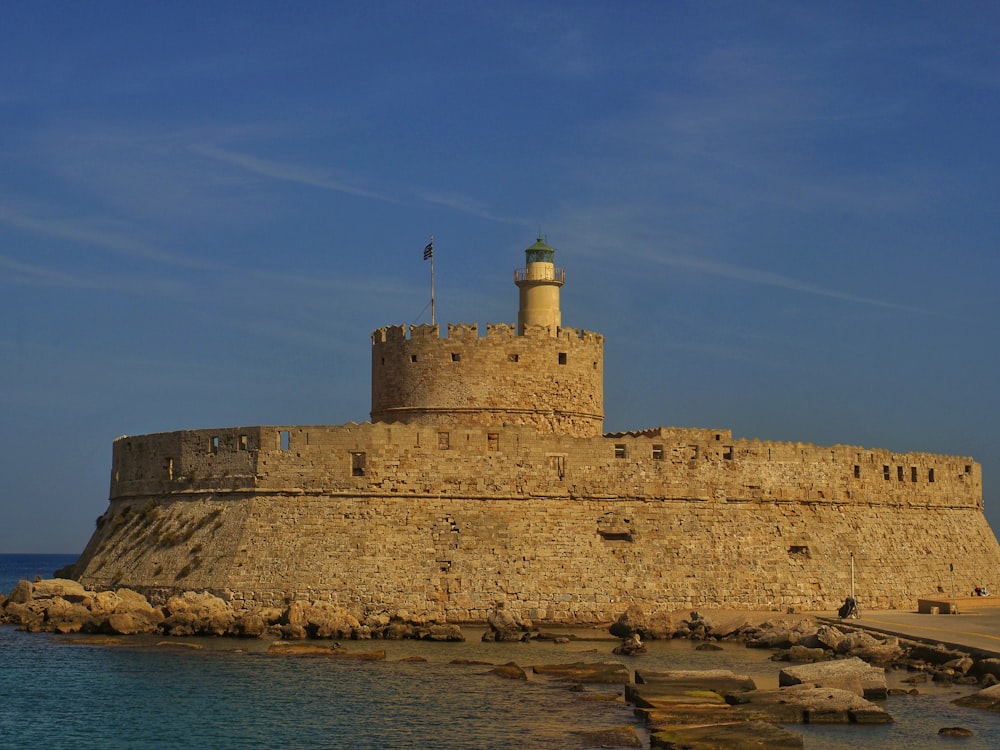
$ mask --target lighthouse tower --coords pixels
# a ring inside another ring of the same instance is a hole
[[[561,315],[559,303],[560,289],[565,281],[565,270],[554,266],[554,249],[547,245],[541,237],[534,244],[525,250],[526,267],[515,271],[515,283],[519,289],[520,304],[518,313],[517,330],[518,335],[524,335],[527,326],[543,326],[549,328],[549,335],[556,337],[561,323]]]
[[[445,336],[438,325],[388,326],[372,332],[372,422],[416,424],[442,433],[455,428],[481,431],[483,435],[500,436],[505,427],[532,427],[540,433],[592,438],[603,433],[603,336],[595,332],[562,326],[558,297],[566,274],[553,266],[555,251],[540,239],[526,251],[526,268],[514,271],[520,299],[517,323],[487,324],[484,337],[475,323],[448,324]],[[465,440],[473,441],[473,433],[467,431]]]

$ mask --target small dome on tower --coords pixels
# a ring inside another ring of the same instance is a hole
[[[538,238],[534,244],[525,250],[527,263],[543,262],[548,263],[554,263],[554,256],[555,250],[546,244],[542,238]]]

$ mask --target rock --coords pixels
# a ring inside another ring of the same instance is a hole
[[[507,608],[504,602],[497,602],[487,617],[487,623],[490,629],[487,634],[484,634],[483,641],[519,641],[524,639],[531,626],[530,621],[524,621],[519,615]]]
[[[537,665],[532,668],[534,673],[567,681],[582,683],[630,684],[631,679],[630,671],[621,663],[589,663],[577,662],[569,664],[545,665]]]
[[[206,592],[194,592],[188,591],[179,596],[173,596],[169,598],[164,608],[165,619],[162,628],[167,634],[181,636],[187,635],[220,636],[234,633],[235,616],[229,605],[222,599]]]
[[[822,648],[836,652],[840,644],[844,639],[844,633],[834,626],[824,625],[819,627],[814,631],[801,638],[798,644],[809,648]]]
[[[801,663],[812,663],[821,661],[825,661],[831,658],[830,652],[820,647],[812,648],[797,644],[786,650],[779,651],[771,657],[772,661],[783,661]]]
[[[974,736],[974,732],[966,728],[960,727],[944,727],[939,730],[938,734],[942,736],[955,737],[970,737]]]
[[[488,673],[509,679],[527,680],[527,675],[525,671],[514,662],[510,662],[506,664],[496,666]]]
[[[782,669],[779,673],[779,686],[783,687],[795,685],[810,684],[820,687],[847,690],[861,697],[872,699],[886,698],[887,686],[884,669],[872,666],[858,658],[853,657],[848,659],[801,665]]]
[[[676,628],[672,615],[668,613],[658,613],[648,616],[639,605],[631,605],[608,630],[611,634],[624,639],[637,635],[642,639],[646,640],[669,639],[675,634]]]
[[[726,698],[739,712],[755,718],[763,718],[778,723],[842,723],[879,724],[890,723],[894,720],[882,708],[851,691],[834,688],[823,688],[803,684],[771,690],[728,694]]]
[[[953,704],[964,707],[981,709],[996,712],[1000,712],[1000,684],[998,684],[981,690],[975,693],[952,700]]]
[[[26,604],[32,600],[33,596],[33,587],[32,583],[26,580],[22,579],[15,586],[12,590],[8,599],[9,602],[17,604]]]
[[[130,589],[123,588],[113,592],[101,592],[95,595],[91,607],[94,625],[92,631],[121,635],[130,635],[159,632],[164,619],[163,612],[158,608],[153,607],[143,595]]]
[[[626,700],[639,707],[650,708],[676,708],[683,705],[689,707],[694,705],[722,707],[726,705],[726,694],[755,691],[757,686],[750,677],[734,673],[728,670],[717,669],[713,670],[682,670],[664,671],[636,670],[634,685],[626,685]]]
[[[646,649],[638,634],[634,634],[630,637],[623,640],[622,644],[613,649],[613,653],[616,655],[632,656],[645,653]]]
[[[431,641],[452,642],[463,642],[465,638],[459,626],[451,624],[430,625],[424,632],[422,639]]]
[[[720,651],[724,649],[720,646],[711,642],[703,642],[694,647],[696,651]]]
[[[970,671],[972,675],[982,679],[988,676],[996,678],[1000,678],[1000,659],[994,658],[978,659]]]
[[[684,727],[655,732],[651,736],[651,747],[673,750],[727,750],[731,748],[766,748],[770,750],[795,750],[804,747],[802,736],[783,728],[761,721],[752,721],[742,723]]]
[[[579,737],[582,745],[590,747],[615,748],[625,747],[640,748],[644,747],[642,741],[631,726],[625,726],[601,730],[579,731],[573,733]]]
[[[36,600],[56,597],[60,597],[68,601],[80,602],[93,596],[78,582],[72,579],[54,578],[36,581],[32,585],[32,599]]]

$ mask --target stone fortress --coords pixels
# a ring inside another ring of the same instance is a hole
[[[917,598],[965,595],[1000,572],[1000,546],[983,513],[981,467],[970,458],[863,448],[735,439],[728,429],[659,428],[603,435],[603,336],[562,326],[559,297],[566,275],[554,263],[554,250],[540,240],[526,250],[526,266],[514,273],[520,301],[517,325],[449,325],[443,337],[436,325],[392,326],[372,333],[372,422],[331,426],[265,426],[196,430],[122,437],[114,442],[110,502],[75,569],[75,577],[94,589],[128,586],[155,598],[181,590],[208,590],[240,608],[279,606],[296,599],[328,601],[360,614],[401,613],[456,622],[482,622],[498,600],[535,622],[572,624],[614,621],[631,603],[650,611],[692,608],[834,610],[853,589],[864,608],[914,608]]]

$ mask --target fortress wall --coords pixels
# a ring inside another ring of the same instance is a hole
[[[865,607],[914,607],[917,598],[951,592],[950,562],[954,562],[956,591],[968,592],[1000,564],[997,542],[981,514],[972,508],[847,507],[831,503],[756,501],[699,502],[652,499],[568,499],[543,501],[509,498],[307,494],[237,495],[222,503],[213,495],[163,503],[160,518],[168,529],[194,529],[189,539],[162,544],[142,535],[157,533],[154,525],[143,526],[134,510],[123,523],[115,521],[138,502],[115,501],[103,526],[102,552],[92,556],[81,578],[86,585],[121,585],[148,591],[179,586],[216,591],[243,606],[279,606],[295,598],[333,601],[359,614],[405,611],[461,622],[482,621],[495,601],[503,600],[527,617],[546,623],[608,622],[634,602],[649,610],[718,607],[784,611],[786,607],[832,612],[850,591],[853,553],[857,596]],[[206,549],[223,553],[199,561]],[[202,520],[219,509],[219,516],[209,524]]]
[[[547,327],[528,327],[523,336],[516,336],[514,326],[488,324],[486,336],[481,338],[476,324],[449,325],[446,337],[440,337],[438,326],[398,326],[379,329],[372,334],[372,421],[393,421],[461,425],[527,425],[543,432],[563,432],[580,436],[599,436],[603,422],[603,337],[596,333],[560,327],[555,337]]]
[[[537,497],[659,498],[710,501],[805,501],[849,505],[982,508],[982,468],[970,458],[918,453],[904,454],[846,446],[831,447],[734,439],[728,430],[691,430],[668,428],[596,438],[538,434],[530,428],[427,427],[419,425],[369,423],[357,425],[235,428],[227,430],[202,430],[122,438],[115,442],[111,498],[189,492],[220,492],[254,488],[259,492],[326,492]],[[173,478],[165,466],[173,464]]]

